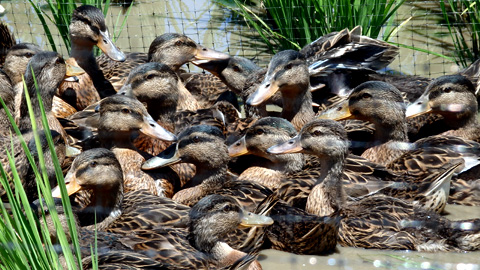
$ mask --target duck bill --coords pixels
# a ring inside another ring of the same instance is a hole
[[[176,141],[176,136],[161,126],[149,115],[145,116],[144,117],[143,122],[141,127],[140,132],[146,135],[151,137],[156,138],[167,141]]]
[[[211,61],[222,60],[228,60],[230,57],[230,55],[210,49],[202,46],[198,46],[195,54],[192,61],[191,62],[197,66],[208,63]]]
[[[74,174],[74,173],[69,172],[65,177],[64,182],[65,180],[65,185],[67,193],[68,197],[69,196],[76,193],[77,192],[83,188],[78,184],[78,183]],[[61,187],[57,186],[52,190],[52,197],[55,198],[62,198],[60,188]]]
[[[152,158],[143,163],[142,168],[144,170],[151,170],[175,164],[181,162],[181,157],[179,156],[178,145],[177,143],[173,144],[167,148],[161,153],[159,155]]]
[[[335,106],[325,111],[316,118],[319,119],[329,119],[338,121],[339,120],[353,119],[355,118],[351,113],[349,109],[348,103],[348,99],[343,101]]]
[[[413,103],[408,106],[406,110],[406,117],[408,118],[412,118],[420,115],[425,114],[432,112],[432,109],[429,103],[428,97],[427,95],[423,95]]]
[[[303,149],[301,145],[300,136],[295,136],[295,137],[283,143],[275,145],[267,149],[267,152],[271,154],[280,154],[297,153],[301,152]]]
[[[108,31],[102,32],[104,31],[100,31],[101,37],[101,38],[96,45],[110,58],[115,61],[117,61],[122,62],[126,60],[125,54],[115,46],[109,36]]]
[[[65,61],[66,65],[66,74],[64,80],[67,81],[74,82],[78,82],[79,80],[77,76],[79,76],[85,73],[85,70],[78,66],[78,65],[74,59],[72,58],[70,58]]]
[[[130,83],[128,84],[124,84],[121,88],[117,93],[117,95],[124,95],[128,96],[133,97],[133,90],[131,85]]]
[[[228,152],[230,157],[235,157],[248,154],[249,152],[246,146],[246,140],[244,135],[242,138],[238,140],[234,143],[228,147]]]
[[[273,219],[267,216],[254,214],[254,213],[243,211],[241,220],[240,227],[261,227],[271,225],[274,223]]]
[[[259,87],[247,100],[247,104],[252,106],[256,106],[259,105],[275,94],[279,89],[279,86],[277,81],[273,81],[269,79],[266,79]]]

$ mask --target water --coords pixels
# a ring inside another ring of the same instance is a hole
[[[480,270],[480,251],[466,253],[442,252],[430,253],[410,251],[375,250],[358,248],[342,247],[338,246],[337,250],[334,254],[326,256],[297,255],[273,250],[261,251],[260,262],[264,270],[273,269],[277,270],[284,269],[341,269],[345,270],[396,269],[434,269],[457,270]],[[480,207],[471,207],[455,205],[447,205],[446,210],[447,214],[446,217],[452,220],[457,220],[480,217]]]

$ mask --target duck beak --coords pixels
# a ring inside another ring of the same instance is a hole
[[[178,148],[178,144],[176,143],[170,146],[163,151],[159,155],[152,158],[143,163],[142,168],[144,170],[150,170],[175,164],[181,162],[181,158],[179,154]]]
[[[66,65],[66,74],[65,76],[67,81],[71,81],[73,80],[69,78],[74,78],[81,75],[85,73],[85,69],[84,71],[81,67],[80,68],[73,58],[70,58],[65,61]],[[77,80],[78,82],[78,77]]]
[[[131,85],[130,83],[128,84],[124,84],[121,88],[117,93],[117,95],[124,95],[128,96],[133,97],[133,90]]]
[[[354,119],[354,117],[351,113],[349,109],[348,102],[348,98],[340,103],[333,107],[325,111],[316,118],[319,119],[329,119],[338,121],[339,120]]]
[[[102,32],[104,31],[100,31],[101,38],[96,45],[109,57],[113,60],[121,62],[125,61],[126,58],[124,53],[115,46],[109,36],[109,35],[108,31]]]
[[[69,196],[77,192],[83,188],[79,185],[73,172],[69,171],[65,177],[64,179],[67,192],[68,196]],[[57,198],[61,198],[61,194],[59,186],[56,186],[52,191],[52,197]]]
[[[407,107],[406,112],[406,116],[407,118],[411,118],[424,114],[429,113],[433,110],[432,109],[429,103],[428,95],[423,95],[420,97],[414,102]]]
[[[66,157],[74,157],[80,154],[81,152],[80,150],[76,148],[69,145],[67,145],[66,148]]]
[[[279,86],[277,81],[273,80],[272,76],[268,76],[262,83],[256,91],[251,95],[249,97],[246,102],[247,104],[252,106],[256,106],[262,103],[272,96],[279,90]]]
[[[244,135],[242,138],[238,140],[234,143],[228,147],[228,152],[230,157],[235,157],[248,154],[249,152],[246,146],[246,140]]]
[[[211,61],[220,60],[228,60],[230,57],[230,55],[213,50],[199,45],[197,48],[196,52],[192,61],[191,62],[196,65],[199,65],[207,63]]]
[[[286,142],[272,146],[271,147],[267,149],[267,152],[271,154],[280,154],[297,153],[301,152],[303,149],[301,145],[300,136],[299,137],[298,135],[293,138],[289,140]]]
[[[261,227],[271,225],[274,223],[273,219],[267,216],[254,214],[254,213],[243,211],[242,213],[242,217],[240,225],[240,227]]]
[[[146,135],[151,137],[156,138],[167,141],[176,141],[176,136],[158,124],[150,115],[147,115],[143,117],[143,122],[140,131],[141,132]]]

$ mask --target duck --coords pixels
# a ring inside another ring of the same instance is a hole
[[[0,162],[9,180],[10,190],[15,190],[13,179],[14,170],[9,162],[8,155],[14,157],[15,161],[15,170],[23,186],[28,201],[31,202],[38,198],[38,192],[35,173],[33,166],[40,170],[40,166],[38,158],[39,154],[33,134],[24,134],[25,143],[33,159],[34,165],[30,163],[22,145],[22,141],[20,137],[16,136],[10,137],[10,133],[7,137],[0,138],[0,153],[1,155]],[[49,148],[46,136],[47,136],[45,129],[38,132],[40,140],[40,148],[43,154],[43,158],[45,165],[45,171],[49,181],[52,186],[56,185],[56,176],[54,164],[55,157]],[[50,135],[55,146],[54,153],[60,165],[62,165],[66,158],[66,144],[61,135],[57,131],[51,130]],[[1,186],[0,191],[0,197],[5,203],[8,199],[5,189]]]
[[[297,153],[291,153],[278,155],[267,151],[269,147],[291,138],[297,134],[291,123],[281,118],[267,117],[260,119],[249,129],[244,137],[235,143],[229,146],[229,156],[235,156],[249,154],[260,156],[269,161],[262,163],[256,161],[255,166],[251,166],[243,172],[238,179],[255,181],[259,182],[275,191],[279,197],[294,206],[304,209],[307,197],[321,172],[320,161],[314,156]],[[426,175],[413,176],[395,173],[385,167],[368,161],[355,155],[349,154],[346,160],[345,169],[342,175],[342,183],[346,192],[348,200],[353,200],[369,194],[378,193],[404,199],[436,212],[442,212],[446,205],[452,176],[463,162],[459,159],[457,164],[452,165],[446,164],[436,172],[430,172]],[[443,199],[438,200],[430,199],[437,191]]]
[[[185,218],[188,214],[189,207],[176,203],[170,199],[152,194],[149,190],[139,189],[124,193],[124,174],[121,164],[114,153],[110,150],[105,148],[95,148],[84,151],[75,157],[69,170],[65,177],[65,183],[67,194],[71,199],[74,210],[79,219],[79,225],[88,229],[92,229],[125,235],[129,234],[136,230],[148,230],[159,225],[164,226],[185,227],[186,222]],[[52,196],[57,199],[62,197],[60,187],[56,186],[52,191]],[[95,221],[92,213],[96,213],[96,226]]]
[[[70,53],[70,57],[67,61],[73,66],[81,67],[87,73],[78,76],[79,82],[63,83],[57,94],[61,98],[78,110],[82,110],[91,104],[101,99],[116,93],[111,83],[105,77],[96,62],[93,52],[93,48],[96,44],[108,57],[115,61],[125,61],[125,54],[117,48],[110,39],[109,34],[102,11],[95,7],[88,5],[82,5],[74,10],[69,28],[69,33],[72,46]]]
[[[343,216],[339,231],[339,243],[344,246],[384,249],[402,249],[433,252],[442,250],[447,251],[474,250],[479,248],[476,240],[470,241],[466,239],[475,239],[478,234],[478,228],[472,231],[459,229],[455,223],[435,213],[416,206],[399,199],[383,195],[374,195],[365,197],[358,201],[349,203],[345,201],[345,192],[341,183],[341,175],[345,165],[345,160],[348,153],[348,141],[346,132],[340,124],[332,120],[319,119],[306,124],[295,138],[278,145],[272,146],[271,151],[276,152],[280,149],[284,152],[301,152],[317,155],[321,161],[322,175],[317,181],[308,198],[306,209],[309,213],[322,216],[337,212]]]
[[[10,113],[14,112],[14,99],[15,95],[14,94],[12,85],[8,76],[4,71],[0,69],[0,97],[5,105],[5,107],[2,106],[0,109],[0,126],[3,128],[0,128],[0,136],[7,136],[14,133],[10,121],[8,117],[7,111]]]
[[[30,204],[31,208],[39,223],[37,228],[46,227],[49,234],[50,241],[54,247],[60,247],[60,243],[58,239],[59,229],[58,231],[52,217],[52,212],[56,212],[58,219],[69,244],[72,244],[72,234],[70,230],[68,220],[72,220],[78,234],[81,260],[84,269],[93,269],[92,265],[91,244],[95,242],[97,250],[96,256],[98,269],[125,268],[137,267],[134,269],[151,269],[155,267],[160,267],[160,264],[144,255],[133,251],[121,243],[122,235],[100,231],[93,231],[80,227],[78,218],[73,212],[73,216],[68,216],[65,210],[61,198],[53,198],[53,205],[49,206],[43,198],[41,204],[39,198]],[[60,263],[64,268],[68,268],[65,258],[61,252],[61,248],[57,249]],[[42,240],[46,243],[49,240]]]
[[[190,207],[177,203],[170,199],[153,195],[146,190],[139,190],[123,193],[123,175],[121,166],[114,154],[110,150],[103,148],[95,148],[83,152],[77,156],[65,178],[66,191],[73,202],[75,212],[78,216],[81,229],[92,230],[96,228],[99,232],[104,232],[118,234],[123,238],[132,236],[134,232],[149,232],[156,228],[169,228],[177,230],[188,230]],[[257,249],[263,242],[263,234],[250,233],[250,229],[233,231],[228,237],[228,243],[234,247],[249,252],[252,248]],[[278,201],[273,197],[267,199],[255,210],[255,214],[268,214],[269,209]],[[56,186],[52,191],[53,197],[61,197],[60,187]],[[96,213],[96,225],[94,221],[93,213]]]
[[[6,54],[4,70],[10,79],[15,97],[15,104],[11,111],[15,113],[15,117],[17,124],[19,119],[19,111],[23,90],[23,86],[22,75],[24,75],[29,61],[34,55],[42,51],[42,49],[37,45],[30,43],[19,43],[11,47]],[[75,113],[77,110],[56,95],[53,98],[52,112],[54,116],[58,118],[63,118]],[[85,73],[81,68],[67,65],[67,69],[69,69],[69,77],[64,79],[68,81],[73,81],[78,80],[76,76]]]
[[[282,94],[282,111],[280,117],[284,118],[291,122],[298,131],[307,122],[314,118],[315,114],[312,107],[312,95],[310,91],[309,76],[308,68],[304,56],[298,52],[293,50],[286,50],[276,53],[270,62],[265,78],[255,92],[247,99],[246,104],[253,106],[259,105],[278,91]]]
[[[480,140],[479,134],[480,128],[476,115],[478,110],[478,105],[475,92],[475,88],[471,81],[462,75],[446,75],[435,79],[428,85],[421,97],[420,97],[406,108],[406,117],[415,121],[416,116],[427,114],[436,114],[442,117],[442,127],[437,134],[461,137],[462,138],[479,142]],[[432,127],[428,125],[423,128],[425,134],[418,136],[437,135],[432,133]]]
[[[199,269],[228,267],[249,254],[234,249],[221,239],[226,239],[229,232],[240,226],[267,226],[273,224],[273,219],[267,216],[258,215],[245,211],[233,197],[211,194],[199,200],[189,211],[189,225],[187,231],[175,229],[158,228],[147,231],[133,233],[137,240],[124,239],[124,243],[137,251],[151,256],[164,267],[171,269]],[[260,264],[255,260],[247,269],[261,269]]]
[[[192,206],[202,198],[211,194],[219,194],[234,197],[247,211],[254,211],[261,202],[273,193],[271,190],[259,184],[249,181],[238,181],[234,175],[228,173],[228,151],[222,131],[212,125],[195,125],[187,128],[178,135],[178,141],[159,155],[148,160],[141,167],[147,170],[169,165],[180,162],[193,163],[196,168],[196,173],[189,183],[174,195],[173,200],[179,203]],[[321,254],[331,252],[335,246],[337,220],[328,216],[322,217],[315,217],[307,214],[302,210],[290,206],[280,201],[272,208],[270,216],[275,220],[274,226],[266,228],[266,233],[272,248],[299,254]]]
[[[2,69],[8,49],[9,49],[16,44],[16,41],[14,35],[10,30],[8,27],[8,25],[2,22],[0,22],[0,37],[1,35],[0,42],[0,69]]]
[[[148,54],[140,53],[131,53],[127,55],[126,63],[111,65],[112,62],[105,58],[105,57],[98,59],[100,65],[106,73],[108,78],[113,81],[117,91],[123,86],[130,71],[137,66],[149,62],[159,62],[167,65],[179,75],[181,66],[188,62],[213,60],[222,59],[228,59],[230,55],[201,46],[185,35],[174,33],[166,33],[159,36],[151,43]],[[180,104],[183,110],[196,110],[202,108],[195,97],[183,86],[178,90],[182,100],[189,100]]]
[[[114,95],[102,100],[98,106],[99,117],[98,138],[101,146],[111,149],[114,153],[122,166],[124,177],[125,192],[141,189],[147,189],[154,194],[160,196],[172,197],[176,185],[178,181],[178,177],[175,172],[168,168],[158,171],[144,172],[141,168],[142,163],[151,156],[144,152],[137,149],[132,142],[132,137],[139,133],[159,139],[169,141],[176,141],[175,135],[168,131],[157,123],[148,113],[146,109],[141,102],[134,98],[124,95]]]

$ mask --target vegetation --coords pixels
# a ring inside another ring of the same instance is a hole
[[[75,0],[59,0],[55,2],[52,0],[47,0],[46,5],[51,13],[51,16],[45,11],[42,8],[39,1],[29,0],[30,4],[34,9],[42,24],[48,40],[53,51],[58,51],[53,38],[52,32],[47,22],[48,19],[57,29],[68,52],[70,54],[71,45],[69,37],[69,26],[73,12],[77,7]],[[104,16],[106,16],[110,4],[110,0],[81,0],[81,5],[91,5],[96,7],[103,11]],[[117,18],[113,31],[113,42],[119,36],[127,20],[130,9],[127,12],[123,19],[121,25],[117,27],[119,23],[120,15]]]
[[[9,179],[0,163],[0,182],[7,193],[9,206],[0,201],[0,218],[4,221],[0,223],[0,269],[64,269],[60,262],[59,257],[50,239],[47,227],[39,225],[37,218],[33,213],[18,175],[15,169],[15,160],[12,149],[7,154],[13,173],[13,179]],[[28,91],[24,91],[28,106],[37,149],[40,168],[37,167],[31,153],[18,128],[15,124],[12,115],[8,113],[10,121],[14,127],[16,135],[21,139],[22,146],[27,156],[35,174],[40,198],[44,198],[56,228],[63,256],[68,269],[81,269],[81,260],[80,249],[73,215],[64,184],[62,171],[55,152],[51,134],[46,132],[47,139],[50,151],[53,158],[57,180],[61,188],[62,198],[65,213],[68,219],[69,230],[72,237],[73,251],[68,242],[54,206],[40,142],[35,121]],[[49,130],[45,114],[42,107],[42,121],[44,130]],[[13,181],[15,188],[14,192],[10,189],[9,182]],[[4,101],[0,99],[1,104],[7,110]]]
[[[459,1],[450,0],[446,1],[440,1],[440,5],[444,19],[455,48],[454,55],[456,64],[460,66],[465,67],[480,58],[479,52],[480,46],[479,42],[480,36],[480,14],[479,10],[480,6],[480,0],[461,0]]]
[[[247,6],[239,0],[235,0],[240,12],[245,18],[248,24],[255,28],[271,51],[290,49],[298,49],[320,37],[326,34],[346,28],[351,29],[358,25],[362,26],[363,34],[373,38],[381,37],[387,41],[391,34],[396,30],[392,27],[382,30],[385,25],[391,25],[395,13],[405,0],[333,0],[266,0],[262,1],[266,14],[262,16],[259,11]]]

